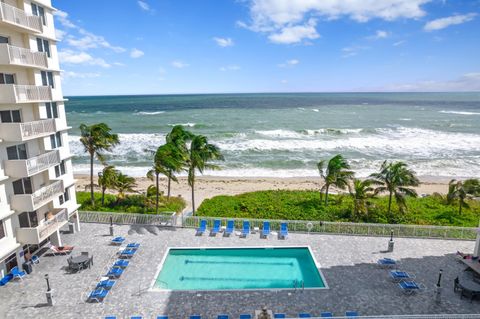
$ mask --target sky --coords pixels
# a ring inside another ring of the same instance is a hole
[[[168,94],[187,93],[393,91],[480,91],[480,0],[250,0],[85,0],[79,1],[53,0],[53,5],[58,9],[55,16],[64,95]]]

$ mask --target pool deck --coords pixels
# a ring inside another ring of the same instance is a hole
[[[268,239],[260,239],[258,234],[249,236],[245,239],[237,236],[225,237],[221,234],[210,238],[207,233],[200,237],[195,235],[195,229],[179,229],[150,226],[115,226],[115,236],[126,236],[128,242],[140,242],[141,246],[124,273],[102,304],[85,303],[85,293],[94,287],[96,282],[119,248],[108,244],[110,240],[108,224],[83,224],[81,233],[61,235],[65,245],[75,245],[74,255],[86,250],[94,255],[94,264],[92,268],[73,274],[66,272],[67,256],[42,256],[39,264],[34,266],[34,272],[21,281],[12,282],[0,288],[0,318],[100,318],[106,315],[116,315],[119,319],[134,315],[142,315],[146,318],[153,318],[157,315],[166,314],[173,318],[186,318],[192,314],[199,314],[207,318],[214,318],[223,312],[237,319],[240,313],[252,313],[264,306],[293,318],[300,312],[308,312],[317,317],[321,311],[330,311],[339,316],[347,310],[355,310],[364,315],[459,313],[480,313],[480,301],[475,300],[471,303],[453,292],[453,280],[466,267],[453,258],[456,251],[473,251],[474,241],[396,238],[394,253],[384,253],[389,238],[328,235],[291,234],[287,240],[280,240],[272,236]],[[158,267],[168,247],[292,246],[306,246],[310,246],[329,285],[329,289],[317,290],[307,290],[192,292],[157,292],[149,289]],[[390,280],[388,271],[377,266],[376,261],[384,256],[401,260],[400,269],[415,274],[418,281],[427,287],[426,291],[410,296],[403,295],[397,285]],[[56,304],[52,307],[47,306],[45,297],[46,285],[44,277],[48,272]],[[444,287],[440,304],[435,302],[434,291],[439,269],[443,269],[442,283]]]

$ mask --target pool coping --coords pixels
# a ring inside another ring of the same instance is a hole
[[[167,247],[167,248],[157,269],[148,290],[150,292],[166,293],[177,292],[188,292],[193,293],[200,292],[204,293],[209,292],[231,292],[254,291],[271,291],[269,292],[280,291],[313,290],[326,290],[330,288],[321,270],[321,265],[317,260],[313,251],[309,245],[278,246],[225,246],[207,247],[203,246],[199,247]],[[192,249],[202,250],[211,249],[267,249],[269,248],[277,249],[286,248],[304,248],[308,249],[317,270],[324,284],[324,287],[292,288],[261,288],[239,289],[210,289],[182,290],[162,289],[154,287],[158,277],[162,269],[166,259],[171,249],[183,250]]]

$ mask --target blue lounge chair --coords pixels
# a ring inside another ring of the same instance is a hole
[[[1,279],[0,280],[0,286],[4,286],[5,285],[10,281],[13,279],[13,275],[12,274],[8,274]]]
[[[288,236],[288,224],[286,223],[281,223],[280,228],[279,237],[282,239],[286,239]]]
[[[252,316],[249,314],[240,314],[239,319],[252,319]]]
[[[267,238],[270,233],[270,222],[266,221],[263,222],[263,227],[262,232],[261,234],[263,238]]]
[[[118,278],[122,275],[124,270],[120,267],[112,267],[106,275],[107,277],[112,278]]]
[[[155,318],[157,319],[166,319],[170,318],[166,315],[160,315]]]
[[[309,313],[299,313],[299,318],[311,318],[311,314]]]
[[[286,318],[286,317],[285,313],[275,313],[274,316],[275,319],[281,319]]]
[[[141,246],[140,245],[139,243],[130,243],[126,246],[128,250],[129,249],[137,249]]]
[[[120,252],[120,257],[127,258],[131,258],[136,253],[136,249],[125,249]]]
[[[220,233],[221,221],[219,220],[214,220],[214,224],[212,229],[210,230],[210,234],[211,236],[215,236],[219,231]]]
[[[391,267],[397,265],[397,263],[394,259],[388,258],[382,258],[377,261],[377,264],[383,267]]]
[[[103,280],[99,282],[96,287],[97,289],[99,288],[103,288],[108,290],[112,288],[115,284],[116,282],[112,280]]]
[[[233,220],[229,220],[227,221],[226,230],[225,228],[224,236],[230,236],[234,231],[235,225],[234,227],[234,222]]]
[[[206,231],[207,227],[207,221],[205,220],[201,220],[200,223],[199,227],[197,229],[196,235],[201,235]]]
[[[321,315],[321,317],[326,317],[324,318],[329,317],[333,317],[333,316],[332,312],[322,312]]]
[[[346,317],[358,317],[358,312],[354,311],[346,311],[345,314]]]
[[[188,318],[193,319],[200,319],[203,318],[199,315],[192,315]]]
[[[218,315],[217,318],[218,319],[229,319],[229,316],[225,314],[220,314],[222,315]]]
[[[245,237],[250,233],[250,222],[248,221],[244,221],[243,224],[243,228],[241,234],[244,238]]]
[[[129,261],[122,259],[120,259],[116,261],[113,266],[124,268],[125,268],[129,265]]]
[[[119,237],[116,237],[111,240],[111,244],[114,245],[118,245],[122,244],[125,240],[125,238],[123,237],[117,236]]]
[[[391,270],[393,271],[390,271],[390,276],[394,281],[407,280],[415,279],[415,276],[404,271],[395,270]]]
[[[38,256],[34,255],[32,255],[30,260],[32,260],[30,261],[34,264],[39,264],[40,259],[39,258]]]
[[[144,317],[140,316],[131,316],[130,319],[141,319]]]
[[[10,272],[13,276],[13,279],[22,279],[22,281],[24,276],[25,278],[26,272],[24,271],[20,271],[17,266],[16,266],[12,268]]]
[[[412,294],[425,289],[425,286],[422,284],[417,283],[414,281],[407,281],[403,280],[399,282],[399,286],[405,294]]]
[[[109,291],[105,289],[101,288],[99,289],[97,289],[91,292],[88,297],[88,301],[92,302],[90,301],[102,302],[107,295]]]
[[[103,319],[117,319],[117,317],[115,316],[107,316]]]

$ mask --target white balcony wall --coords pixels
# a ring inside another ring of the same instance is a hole
[[[38,209],[43,206],[48,204],[57,197],[64,192],[63,181],[59,180],[60,181],[54,181],[49,184],[45,184],[40,188],[35,188],[33,194],[22,194],[12,195],[10,204],[12,208],[18,211],[33,211]]]
[[[18,177],[18,178],[30,176],[34,175],[47,170],[51,167],[60,164],[60,156],[58,150],[47,152],[34,157],[30,157],[25,160],[9,160],[5,162],[5,174],[13,178]]]
[[[43,31],[43,27],[42,22],[40,18],[32,15],[31,4],[29,6],[25,6],[23,1],[19,7],[16,3],[11,2],[7,3],[3,1],[0,4],[0,21],[4,23],[8,27],[19,30],[27,30],[31,32],[41,33]]]
[[[46,69],[48,66],[48,61],[46,53],[28,49],[23,47],[15,46],[7,44],[0,44],[0,65],[14,65],[24,67],[32,67]]]

